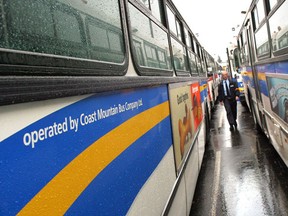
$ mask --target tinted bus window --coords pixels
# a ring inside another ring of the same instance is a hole
[[[124,61],[124,42],[121,24],[119,7],[118,3],[112,0],[108,0],[99,4],[97,2],[86,2],[73,0],[69,1],[62,0],[57,2],[50,0],[26,0],[24,5],[22,1],[10,0],[4,3],[6,19],[2,19],[7,21],[6,25],[0,24],[6,26],[7,38],[6,42],[2,44],[2,47],[10,49],[65,56],[104,61],[115,62],[119,63]],[[89,23],[85,24],[88,19]]]
[[[194,76],[198,75],[197,66],[196,57],[194,53],[190,51],[188,52],[189,56],[189,60],[190,66],[191,75],[195,75]]]
[[[192,43],[191,44],[192,50],[195,54],[195,44],[194,39],[191,35],[191,39]]]
[[[277,0],[269,0],[269,5],[271,11],[277,3]]]
[[[259,21],[257,12],[256,8],[256,6],[252,12],[252,20],[253,28],[254,32],[258,27],[259,25]]]
[[[260,56],[264,55],[265,54],[269,53],[269,47],[268,38],[267,27],[266,22],[255,34],[256,45],[257,51],[257,55]]]
[[[151,9],[151,11],[153,15],[154,16],[161,22],[163,23],[161,12],[160,8],[161,4],[160,0],[140,0],[150,11]]]
[[[176,22],[174,14],[170,9],[169,7],[165,7],[167,8],[167,13],[168,17],[169,27],[170,31],[172,31],[176,36],[177,34]]]
[[[185,52],[185,48],[178,42],[175,39],[171,38],[172,48],[173,55],[173,59],[174,65],[176,70],[188,71],[187,64],[187,58]]]
[[[186,45],[190,48],[192,48],[192,44],[191,41],[192,43],[191,36],[188,31],[187,28],[184,28],[184,30]]]
[[[163,23],[163,19],[162,21],[163,15],[161,13],[160,6],[161,8],[161,2],[163,1],[159,0],[150,0],[152,14],[160,21]]]
[[[202,65],[201,64],[200,60],[198,56],[196,56],[196,61],[198,72],[199,73],[203,73]]]
[[[177,18],[176,20],[177,34],[178,39],[183,42],[182,37],[181,28],[181,24],[179,20]]]
[[[269,20],[270,27],[270,31],[272,42],[273,51],[277,51],[281,49],[286,48],[288,47],[288,21],[287,17],[288,5],[288,1],[285,1],[281,6],[272,16]]]
[[[171,60],[168,42],[167,33],[163,30],[137,9],[133,5],[129,4],[129,10],[131,23],[133,42],[133,46],[136,56],[136,61],[139,66],[156,68],[157,69],[171,69],[171,63],[170,65]]]
[[[195,38],[193,38],[192,51],[193,49],[194,53],[196,53],[198,56],[197,44]]]
[[[264,18],[265,16],[265,12],[264,7],[263,0],[259,0],[257,4],[258,18],[259,18],[258,22],[260,23]]]

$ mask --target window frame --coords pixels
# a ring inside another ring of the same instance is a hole
[[[170,38],[168,33],[168,29],[164,26],[167,23],[161,23],[158,19],[154,17],[151,11],[147,8],[140,2],[136,0],[129,0],[125,2],[127,3],[126,8],[128,20],[128,30],[130,49],[132,60],[136,73],[140,76],[173,76],[173,67],[170,68],[172,69],[164,69],[149,67],[142,66],[137,63],[137,57],[136,50],[134,49],[132,33],[131,16],[130,12],[129,11],[129,3],[133,6],[148,19],[158,27],[166,33],[168,43],[168,47],[171,47],[170,46]],[[173,60],[171,56],[170,58],[170,63],[171,67],[173,64]],[[162,12],[165,13],[165,11],[164,6],[163,5]],[[171,55],[171,51],[170,48],[169,49]]]
[[[268,22],[269,26],[269,34],[270,46],[271,54],[272,52],[274,56],[279,57],[277,56],[287,55],[288,51],[288,47],[285,47],[285,48],[274,51],[272,45],[273,47],[271,35],[270,20],[273,16],[278,11],[280,7],[284,4],[285,0],[282,0],[278,1],[276,5],[275,4],[271,11],[270,9],[268,16],[267,17]],[[288,5],[288,2],[286,2],[287,3]]]
[[[268,26],[266,22],[267,21],[263,22],[262,21],[261,25],[259,25],[258,29],[256,31],[255,30],[253,34],[255,46],[255,52],[258,60],[262,60],[266,58],[269,58],[271,55],[271,46],[269,33],[268,28]],[[257,42],[256,37],[256,35],[259,31],[263,30],[263,29],[266,25],[266,35],[268,40],[267,43],[269,47],[268,48],[268,52],[263,54],[260,54],[259,56]]]
[[[61,75],[78,76],[92,75],[99,76],[121,76],[125,75],[128,67],[128,43],[125,26],[125,16],[123,16],[124,4],[122,0],[117,1],[119,9],[119,14],[121,27],[124,46],[124,50],[123,62],[118,63],[89,59],[57,55],[43,53],[39,53],[28,51],[24,51],[6,48],[0,48],[0,75],[16,75],[47,76],[63,76]],[[77,20],[81,20],[83,29],[86,24],[83,18],[76,12],[75,12]],[[8,15],[8,23],[10,18],[9,9],[6,4],[5,9]],[[88,42],[85,35],[85,42],[88,46]]]

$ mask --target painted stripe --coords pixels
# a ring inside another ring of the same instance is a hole
[[[264,73],[258,73],[258,79],[264,81],[266,81],[266,74]]]
[[[42,189],[18,214],[21,215],[29,215],[33,214],[44,215],[63,215],[90,183],[101,171],[127,148],[144,134],[168,116],[169,116],[169,106],[168,101],[149,109],[130,119],[114,129],[95,142],[84,151],[71,162]],[[114,149],[106,143],[113,143]],[[75,179],[75,181],[71,181],[71,179]]]
[[[217,214],[217,205],[219,196],[220,184],[221,165],[221,151],[217,151],[216,154],[215,164],[213,180],[212,193],[212,197],[211,195],[212,201],[212,207],[210,213],[211,216],[216,216]]]
[[[105,168],[89,185],[81,194],[64,215],[126,215],[134,200],[143,189],[151,177],[152,173],[158,172],[157,167],[169,149],[172,145],[172,136],[171,132],[170,115],[142,136],[131,145]],[[166,181],[168,173],[160,179],[156,179],[160,182]],[[165,190],[163,184],[161,184],[161,191]],[[167,196],[165,200],[169,199]],[[175,176],[175,170],[173,172]]]

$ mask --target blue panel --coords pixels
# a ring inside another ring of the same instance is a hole
[[[51,114],[28,126],[0,143],[0,165],[0,195],[1,199],[0,206],[0,215],[14,215],[19,211],[64,167],[91,144],[111,130],[137,114],[168,100],[167,87],[161,87],[140,89],[142,90],[126,91],[112,94],[100,95],[96,95],[85,99],[68,106]],[[132,110],[122,112],[104,119],[99,120],[90,124],[84,126],[80,125],[77,132],[70,127],[70,122],[69,118],[75,119],[79,119],[82,114],[88,115],[100,109],[105,109],[114,108],[124,104],[140,100],[138,99],[142,99],[143,105]],[[35,148],[23,145],[23,137],[45,127],[52,126],[59,123],[67,124],[68,130],[62,133],[35,143]]]
[[[288,74],[288,63],[287,61],[285,62],[279,62],[275,64],[275,69],[276,73]]]
[[[105,170],[100,173],[81,195],[67,212],[67,215],[125,215],[129,209],[131,204],[142,187],[154,170],[172,144],[170,118],[168,117],[140,138],[108,166]]]
[[[262,80],[259,80],[260,89],[261,93],[268,97],[268,90],[266,81]]]

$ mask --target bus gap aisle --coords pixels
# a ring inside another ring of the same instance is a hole
[[[263,215],[288,215],[288,170],[283,162],[268,139],[254,128],[253,118],[247,109],[237,102],[238,116],[238,130],[230,131],[224,106],[217,105],[211,121],[210,139],[206,146],[206,150],[197,185],[192,206],[190,212],[190,216],[199,215]]]

